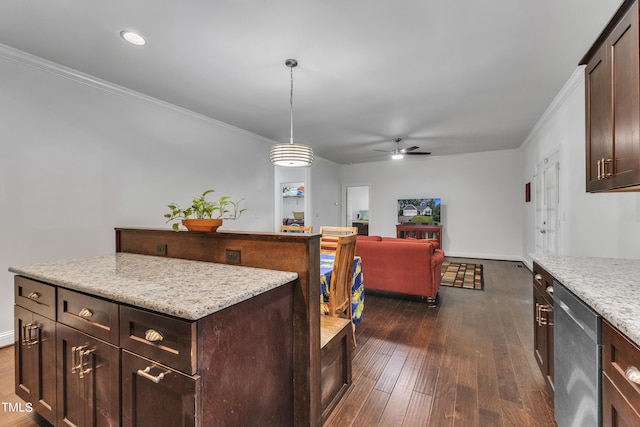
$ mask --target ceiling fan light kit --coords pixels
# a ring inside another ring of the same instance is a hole
[[[396,147],[392,151],[378,150],[374,150],[392,154],[391,155],[391,160],[400,160],[404,158],[404,155],[431,155],[431,152],[421,152],[413,151],[420,148],[417,146],[413,146],[401,149],[400,147],[400,143],[403,139],[399,137],[397,137],[392,140],[396,143]]]
[[[290,102],[290,143],[277,144],[272,146],[270,152],[270,160],[272,164],[276,166],[293,167],[306,167],[311,166],[313,159],[313,152],[310,146],[302,144],[295,144],[293,138],[293,68],[299,64],[296,59],[287,59],[284,64],[290,68],[291,81]]]

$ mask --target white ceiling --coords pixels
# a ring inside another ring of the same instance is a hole
[[[286,58],[296,58],[300,65],[294,69],[294,140],[312,146],[317,155],[342,164],[384,160],[374,149],[394,149],[393,137],[404,137],[403,146],[415,145],[436,155],[518,148],[620,4],[620,0],[498,0],[473,1],[429,0],[215,0],[8,0],[0,2],[0,43],[220,120],[279,142],[289,141],[289,68],[283,64]],[[143,48],[125,44],[118,34],[124,29],[137,31],[149,41]]]

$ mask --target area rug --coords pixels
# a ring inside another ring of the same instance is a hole
[[[441,270],[442,271],[441,285],[452,287],[479,290],[484,290],[483,265],[479,264],[462,263],[443,261]]]

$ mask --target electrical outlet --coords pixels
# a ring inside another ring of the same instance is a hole
[[[225,257],[226,263],[231,264],[240,264],[241,262],[241,254],[240,250],[234,250],[226,249],[225,252]]]
[[[159,256],[167,256],[167,244],[158,243],[157,245],[156,243],[156,255]]]

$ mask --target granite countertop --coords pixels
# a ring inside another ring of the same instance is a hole
[[[9,271],[26,277],[138,307],[190,320],[196,320],[292,281],[298,277],[297,273],[213,263],[125,253],[117,253],[102,256],[10,267]]]
[[[639,346],[640,344],[640,260],[587,257],[576,257],[533,254],[531,258],[568,289]]]

